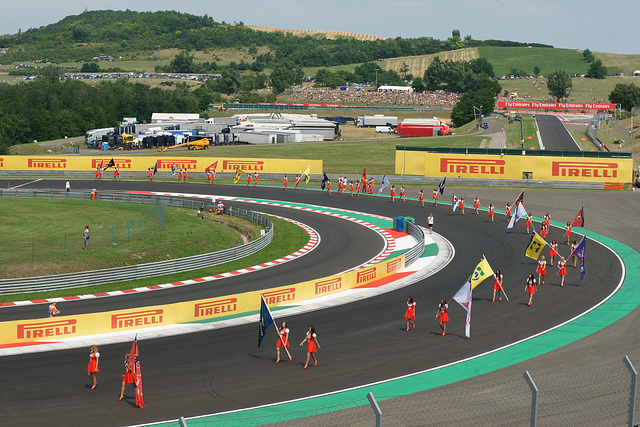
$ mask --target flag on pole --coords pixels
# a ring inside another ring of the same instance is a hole
[[[273,324],[274,324],[274,320],[272,316],[268,306],[263,296],[261,294],[261,305],[259,326],[258,347],[262,345],[265,334],[268,328]]]
[[[526,249],[524,255],[535,260],[537,260],[541,252],[548,243],[534,230],[531,238],[529,244]]]
[[[366,183],[367,181],[366,172],[366,168],[363,168],[363,171],[361,177],[361,182]]]
[[[480,262],[476,267],[469,280],[472,286],[472,289],[474,289],[483,281],[487,278],[494,275],[493,271],[485,257],[483,255],[483,259]]]
[[[461,200],[454,194],[453,193],[452,202],[452,208],[453,212],[455,212],[460,203]]]
[[[105,169],[103,169],[104,163],[104,159],[101,159],[100,169],[103,170]]]
[[[573,220],[571,224],[571,227],[577,226],[582,227],[584,227],[584,215],[583,208],[582,206],[580,210]]]
[[[388,178],[387,179],[385,174],[382,179],[382,180],[379,191],[377,192],[381,193],[386,186],[390,185]]]
[[[514,203],[513,202],[513,206],[515,206],[519,203],[523,203],[524,194],[524,190],[522,190],[518,197],[516,199]]]
[[[310,179],[310,164],[306,169],[303,174],[305,177],[305,183],[308,184]]]
[[[244,173],[240,168],[236,168],[236,171],[233,183],[235,184],[237,183]]]
[[[214,172],[217,169],[218,161],[213,162],[211,165],[206,168],[205,167],[205,172],[209,172],[213,170]]]
[[[583,280],[585,272],[584,267],[584,258],[586,242],[585,237],[583,237],[571,254],[572,255],[576,256],[581,262],[581,280]]]
[[[439,191],[441,195],[443,195],[445,186],[446,177],[445,175],[439,185]]]
[[[129,356],[128,363],[132,373],[133,373],[134,379],[135,390],[136,406],[140,408],[145,408],[143,397],[143,390],[141,374],[141,366],[139,357],[139,353],[137,341],[137,336],[136,336],[133,343]]]
[[[178,169],[176,164],[174,162],[172,165],[172,175],[175,175]]]
[[[470,324],[471,318],[472,296],[472,291],[473,287],[470,281],[467,281],[456,293],[453,297],[453,299],[464,308],[467,314],[465,325],[465,336],[470,339]]]
[[[321,189],[324,190],[325,188],[326,182],[330,180],[329,179],[326,173],[327,172],[323,172],[323,178],[321,182]]]
[[[103,171],[111,167],[115,167],[115,163],[113,158],[112,158],[103,169]]]
[[[509,223],[507,227],[507,229],[513,228],[516,222],[521,218],[527,216],[527,213],[522,203],[521,202],[516,205],[515,204],[514,214],[511,218]]]
[[[154,165],[153,172],[154,175],[157,174],[157,159]]]

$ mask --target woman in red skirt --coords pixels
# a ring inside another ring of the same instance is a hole
[[[550,226],[550,215],[547,211],[544,216],[544,223],[547,227],[547,230]]]
[[[572,229],[570,222],[567,222],[565,229],[565,233],[564,235],[566,238],[566,245],[570,245],[570,238],[572,233],[571,231],[571,227]]]
[[[544,279],[547,272],[546,269],[546,262],[545,257],[543,254],[538,262],[537,272],[539,275],[538,281],[540,285],[544,285]]]
[[[442,332],[441,336],[445,336],[446,328],[446,324],[449,320],[448,314],[447,312],[448,308],[448,304],[446,303],[446,299],[442,299],[438,307],[437,314],[436,313]]]
[[[488,213],[490,222],[494,223],[494,207],[493,203],[490,203]]]
[[[438,193],[438,189],[434,189],[433,192],[433,197],[432,195],[433,202],[433,206],[437,207],[438,197],[439,199]]]
[[[559,255],[558,254],[557,249],[557,242],[554,240],[552,240],[552,242],[550,245],[549,256],[550,254],[550,263],[551,265],[555,265],[555,256]]]
[[[424,207],[424,193],[422,189],[421,188],[419,195],[419,203],[418,207]]]
[[[410,331],[409,330],[409,325],[411,324],[412,325],[412,329],[415,329],[415,323],[411,320],[415,318],[415,308],[416,304],[412,297],[409,297],[407,303],[407,308],[404,316],[406,319],[406,332]]]
[[[405,195],[406,195],[404,186],[401,186],[400,193],[399,193],[401,202],[405,202],[406,201],[405,199]]]
[[[100,354],[99,354],[97,346],[93,345],[90,348],[90,361],[87,369],[88,375],[92,382],[91,390],[94,390],[97,386],[97,380],[96,375],[99,371],[99,360]]]
[[[573,254],[575,249],[578,245],[578,242],[574,240],[574,241],[571,245],[571,254],[572,266],[575,268],[577,265],[577,256]]]
[[[548,227],[544,222],[541,224],[540,235],[544,240],[548,234]]]
[[[279,336],[276,345],[277,357],[276,364],[280,362],[280,349],[284,348],[287,353],[289,352],[285,349],[291,346],[288,341],[289,337],[289,330],[287,327],[287,321],[281,323],[282,324],[278,332]],[[289,353],[289,360],[291,363],[292,358]]]
[[[474,199],[474,205],[473,203],[474,210],[474,214],[477,215],[479,214],[478,211],[480,205],[479,198],[476,196]]]
[[[300,344],[301,347],[306,341],[307,345],[307,355],[305,364],[303,369],[307,369],[310,357],[314,359],[314,366],[317,366],[318,362],[314,353],[321,348],[317,340],[317,337],[314,326],[310,326],[309,330],[306,334],[305,338]]]
[[[502,299],[501,295],[503,287],[503,276],[500,270],[496,270],[495,275],[494,273],[495,279],[493,286],[493,294],[492,303],[495,302],[496,291],[497,292],[499,297],[499,301],[503,300]]]
[[[133,374],[133,368],[129,362],[129,358],[130,354],[128,352],[124,357],[124,362],[125,372],[123,376],[121,387],[121,394],[118,401],[123,401],[124,397],[125,384],[133,384],[135,389],[135,378]]]
[[[391,200],[392,203],[396,202],[395,201],[396,192],[395,185],[392,185],[390,192]]]
[[[458,215],[465,215],[465,204],[464,197],[461,197],[460,200],[459,206]]]
[[[529,234],[531,229],[532,223],[532,214],[530,213],[528,213],[525,225],[526,225],[527,230],[527,234]]]
[[[526,293],[530,295],[529,296],[528,306],[532,306],[532,300],[533,296],[536,292],[536,279],[535,279],[533,274],[530,274],[529,278],[527,280],[525,288]]]
[[[511,207],[510,203],[507,203],[506,206],[506,220],[509,221],[510,221],[512,214]]]
[[[563,287],[566,274],[567,274],[566,265],[566,261],[564,257],[560,257],[558,264],[559,271],[558,273],[561,277],[561,287]]]

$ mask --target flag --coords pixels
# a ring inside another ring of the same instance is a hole
[[[326,173],[327,172],[323,172],[323,178],[321,182],[321,189],[324,190],[325,188],[326,182],[330,180],[329,179]]]
[[[382,193],[383,189],[390,184],[389,180],[385,177],[387,176],[385,174],[382,179],[382,180],[379,191],[377,192]]]
[[[305,177],[305,183],[309,184],[308,183],[310,179],[310,164],[306,169],[303,174]]]
[[[173,163],[172,166],[172,175],[175,175],[177,170],[178,170],[178,169],[175,163]]]
[[[115,163],[113,157],[103,169],[103,171],[111,167],[115,167]]]
[[[535,260],[537,260],[541,252],[548,243],[534,230],[533,234],[530,240],[529,244],[526,249],[524,255]]]
[[[445,186],[446,177],[445,175],[439,185],[439,191],[441,195],[443,195]]]
[[[273,324],[274,324],[274,320],[263,296],[261,296],[261,305],[259,326],[258,347],[262,345],[265,334],[268,328]]]
[[[514,203],[513,202],[513,206],[515,206],[519,203],[523,203],[524,194],[524,190],[522,190],[518,197],[516,199]]]
[[[487,260],[483,256],[483,258],[480,262],[476,267],[469,280],[472,286],[472,289],[474,289],[483,281],[487,278],[494,275],[494,273]]]
[[[209,172],[213,170],[214,172],[217,169],[218,161],[213,162],[211,165],[206,168],[205,167],[205,172]]]
[[[472,296],[472,285],[470,281],[467,281],[456,293],[453,298],[457,303],[461,305],[463,309],[467,312],[465,327],[465,336],[470,339],[470,324],[471,318]]]
[[[361,182],[366,183],[367,181],[366,172],[366,168],[363,168],[363,171],[361,177]]]
[[[235,184],[237,183],[244,173],[240,168],[236,168],[236,171],[233,183]]]
[[[154,165],[153,172],[154,175],[157,174],[157,160]]]
[[[583,207],[582,207],[571,223],[571,227],[577,226],[582,227],[584,227],[584,216]]]
[[[137,336],[136,336],[132,345],[131,352],[130,350],[128,363],[130,367],[134,377],[136,404],[140,409],[145,407],[143,399],[143,390],[141,374],[141,366],[139,357],[139,353],[137,341]]]
[[[454,213],[460,203],[460,200],[454,193],[452,199],[452,205],[453,211]]]
[[[571,254],[571,255],[575,255],[581,262],[581,280],[583,280],[585,272],[584,267],[584,260],[585,248],[586,244],[585,237],[583,237]]]
[[[101,160],[100,169],[102,169],[103,171],[104,159]]]
[[[513,228],[516,222],[521,218],[527,216],[527,213],[522,203],[521,202],[516,204],[515,206],[514,213],[510,220],[509,225],[508,223],[507,229]]]

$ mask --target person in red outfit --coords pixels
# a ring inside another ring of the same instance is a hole
[[[307,331],[305,338],[300,344],[301,347],[306,341],[307,355],[305,364],[303,369],[307,369],[310,357],[314,359],[314,366],[317,366],[318,362],[314,353],[321,348],[317,340],[317,337],[315,329],[313,326],[310,326],[309,331]]]
[[[529,278],[528,278],[525,286],[525,290],[528,295],[529,293],[529,297],[528,306],[532,306],[532,300],[533,296],[536,292],[536,279],[535,279],[533,274],[530,274]]]
[[[465,204],[464,197],[462,197],[461,196],[460,201],[458,208],[458,215],[465,215]]]
[[[538,262],[537,272],[539,275],[538,281],[540,285],[544,285],[544,281],[546,273],[547,273],[546,268],[546,262],[545,257],[543,254]]]
[[[532,214],[530,213],[528,213],[525,225],[526,225],[527,230],[527,234],[530,234],[531,230],[532,222]]]
[[[558,273],[561,277],[561,287],[563,287],[566,274],[567,274],[566,265],[566,261],[564,257],[560,257],[558,264],[559,271]]]
[[[577,265],[577,256],[573,254],[575,249],[578,245],[578,242],[574,240],[574,241],[571,245],[571,254],[572,266],[575,268]]]
[[[401,186],[400,193],[399,192],[400,200],[403,202],[405,202],[405,195],[406,195],[404,186]]]
[[[121,394],[118,401],[123,401],[124,397],[125,384],[131,384],[135,387],[135,379],[133,373],[133,368],[129,362],[129,352],[124,357],[124,361],[125,373],[124,373],[121,385]]]
[[[438,189],[434,189],[433,192],[432,201],[433,199],[433,206],[436,207],[437,207],[438,197],[439,199],[438,193]]]
[[[446,324],[449,320],[448,313],[447,314],[448,308],[448,304],[446,303],[446,299],[442,299],[438,307],[438,309],[436,315],[438,319],[442,332],[441,336],[445,336],[446,330]]]
[[[506,206],[506,220],[509,222],[511,219],[512,214],[511,207],[510,203],[507,203]]]
[[[421,188],[419,195],[419,203],[418,207],[424,207],[424,193],[422,189]]]
[[[283,182],[284,187],[284,191],[287,191],[288,185],[288,179],[286,175],[284,175]]]
[[[290,347],[289,340],[289,335],[290,331],[287,326],[287,321],[281,323],[282,324],[278,331],[279,336],[277,341],[276,346],[277,357],[276,364],[280,362],[280,349],[283,347],[289,356],[289,361],[292,362],[292,357],[288,352],[287,348]]]
[[[392,203],[396,202],[395,201],[396,192],[395,185],[392,185],[390,192],[391,200]]]
[[[494,215],[495,211],[494,210],[494,206],[492,202],[489,206],[489,208],[488,213],[490,222],[494,223]]]
[[[474,210],[474,214],[477,215],[479,214],[478,211],[480,204],[479,198],[476,196],[474,199],[474,206],[473,204]]]
[[[565,232],[564,236],[566,237],[566,245],[570,245],[570,238],[572,233],[571,229],[572,229],[570,221],[569,223],[568,221],[565,228]]]
[[[96,375],[99,371],[99,359],[100,355],[98,349],[96,345],[92,345],[90,348],[90,361],[87,369],[88,375],[92,382],[91,390],[94,390],[97,386],[97,379]]]
[[[409,327],[410,323],[412,325],[412,329],[415,329],[415,323],[411,320],[416,318],[415,317],[415,308],[416,304],[412,297],[409,297],[407,303],[407,308],[404,316],[406,319],[406,329],[407,333],[410,329]]]
[[[557,242],[554,240],[552,240],[552,242],[550,245],[549,256],[550,254],[550,263],[551,265],[555,265],[554,260],[555,262],[555,256],[559,255],[558,254],[557,250],[558,248]]]
[[[499,301],[503,300],[502,299],[503,280],[503,276],[500,270],[496,270],[495,275],[494,273],[495,279],[493,286],[493,295],[492,302],[495,302],[496,291],[497,292],[499,297]]]

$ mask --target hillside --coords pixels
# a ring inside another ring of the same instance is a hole
[[[247,25],[246,27],[256,31],[269,32],[280,32],[286,34],[291,34],[298,37],[312,36],[323,36],[330,40],[334,40],[341,37],[346,37],[364,41],[385,40],[388,38],[377,36],[357,33],[333,31],[315,30],[295,30],[274,28],[268,27]]]

